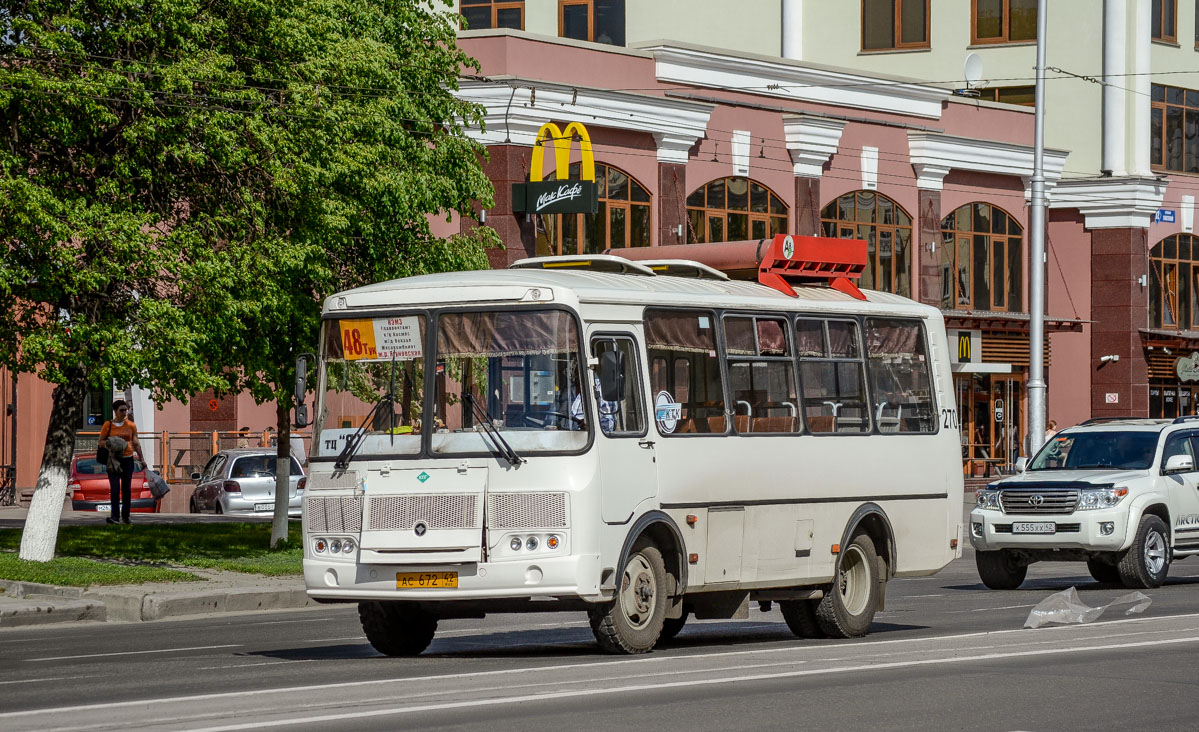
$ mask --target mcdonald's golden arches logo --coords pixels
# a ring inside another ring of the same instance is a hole
[[[971,338],[969,333],[958,332],[958,356],[957,360],[960,362],[971,362]]]
[[[512,184],[513,211],[538,214],[577,213],[596,213],[598,209],[598,187],[595,182],[595,169],[593,149],[589,134],[582,122],[571,122],[563,129],[553,122],[548,122],[539,129],[533,147],[529,182]],[[580,139],[580,176],[578,180],[569,180],[571,150],[576,136]],[[544,160],[547,147],[552,149],[556,181],[544,181]]]

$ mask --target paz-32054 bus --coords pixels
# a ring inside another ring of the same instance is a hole
[[[890,577],[931,575],[960,554],[963,484],[946,335],[939,311],[898,296],[866,290],[861,299],[829,287],[797,287],[795,297],[753,282],[732,281],[699,263],[635,263],[611,256],[528,259],[507,270],[419,276],[343,292],[324,303],[309,481],[303,505],[304,574],[309,596],[321,602],[357,602],[366,637],[385,655],[419,655],[432,641],[439,620],[507,611],[585,610],[601,648],[616,653],[641,653],[679,632],[687,618],[745,618],[750,601],[778,601],[788,626],[799,636],[855,637],[867,632]]]

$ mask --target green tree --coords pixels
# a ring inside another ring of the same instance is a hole
[[[417,0],[106,0],[31,0],[0,7],[0,105],[4,137],[0,150],[0,302],[10,317],[0,320],[0,364],[56,384],[46,446],[20,554],[27,559],[51,559],[80,406],[87,386],[139,383],[160,399],[249,387],[257,398],[280,401],[280,427],[285,426],[293,352],[314,347],[320,298],[346,286],[417,271],[482,265],[482,247],[495,243],[494,231],[481,227],[448,243],[432,237],[427,216],[470,211],[473,200],[490,206],[491,186],[479,167],[480,147],[463,135],[463,126],[480,122],[480,110],[453,97],[458,72],[473,63],[454,45],[453,16]]]

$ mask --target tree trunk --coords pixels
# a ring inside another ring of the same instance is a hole
[[[286,400],[278,400],[277,405],[277,427],[278,437],[276,471],[275,499],[270,548],[277,548],[281,542],[288,542],[288,513],[290,496],[289,491],[291,453],[290,438],[290,410],[286,405]]]
[[[22,535],[19,553],[21,560],[48,562],[54,558],[58,529],[64,502],[70,464],[74,449],[74,441],[82,413],[82,405],[87,389],[86,377],[80,370],[68,371],[68,382],[56,386],[52,395],[52,407],[41,467]]]

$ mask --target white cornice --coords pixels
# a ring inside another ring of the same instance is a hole
[[[846,121],[809,115],[795,115],[783,117],[786,145],[793,163],[794,175],[803,177],[818,178],[822,176],[824,164],[837,152]]]
[[[714,105],[697,102],[583,87],[576,87],[537,80],[505,78],[488,82],[462,79],[456,95],[461,99],[482,105],[485,109],[484,129],[467,128],[468,135],[486,145],[511,144],[531,146],[541,125],[550,121],[580,121],[589,127],[595,126],[653,134],[658,147],[658,161],[685,164],[691,147],[705,135]]]
[[[1097,178],[1082,180],[1069,180],[1059,182],[1049,203],[1051,209],[1077,209],[1084,216],[1086,229],[1117,228],[1148,228],[1161,204],[1168,184],[1168,180],[1155,178],[1124,177],[1120,178]]]
[[[1003,142],[960,137],[925,131],[908,131],[909,155],[920,189],[942,190],[944,178],[952,169],[1022,177],[1026,180],[1032,176],[1034,151],[1032,146]],[[1060,178],[1069,151],[1046,149],[1044,153],[1044,171],[1047,188],[1054,186]]]
[[[653,46],[644,49],[654,53],[657,79],[661,82],[746,92],[758,95],[937,119],[942,115],[942,103],[951,95],[948,90],[912,82],[881,78],[767,57],[729,55],[713,51],[671,46]]]

